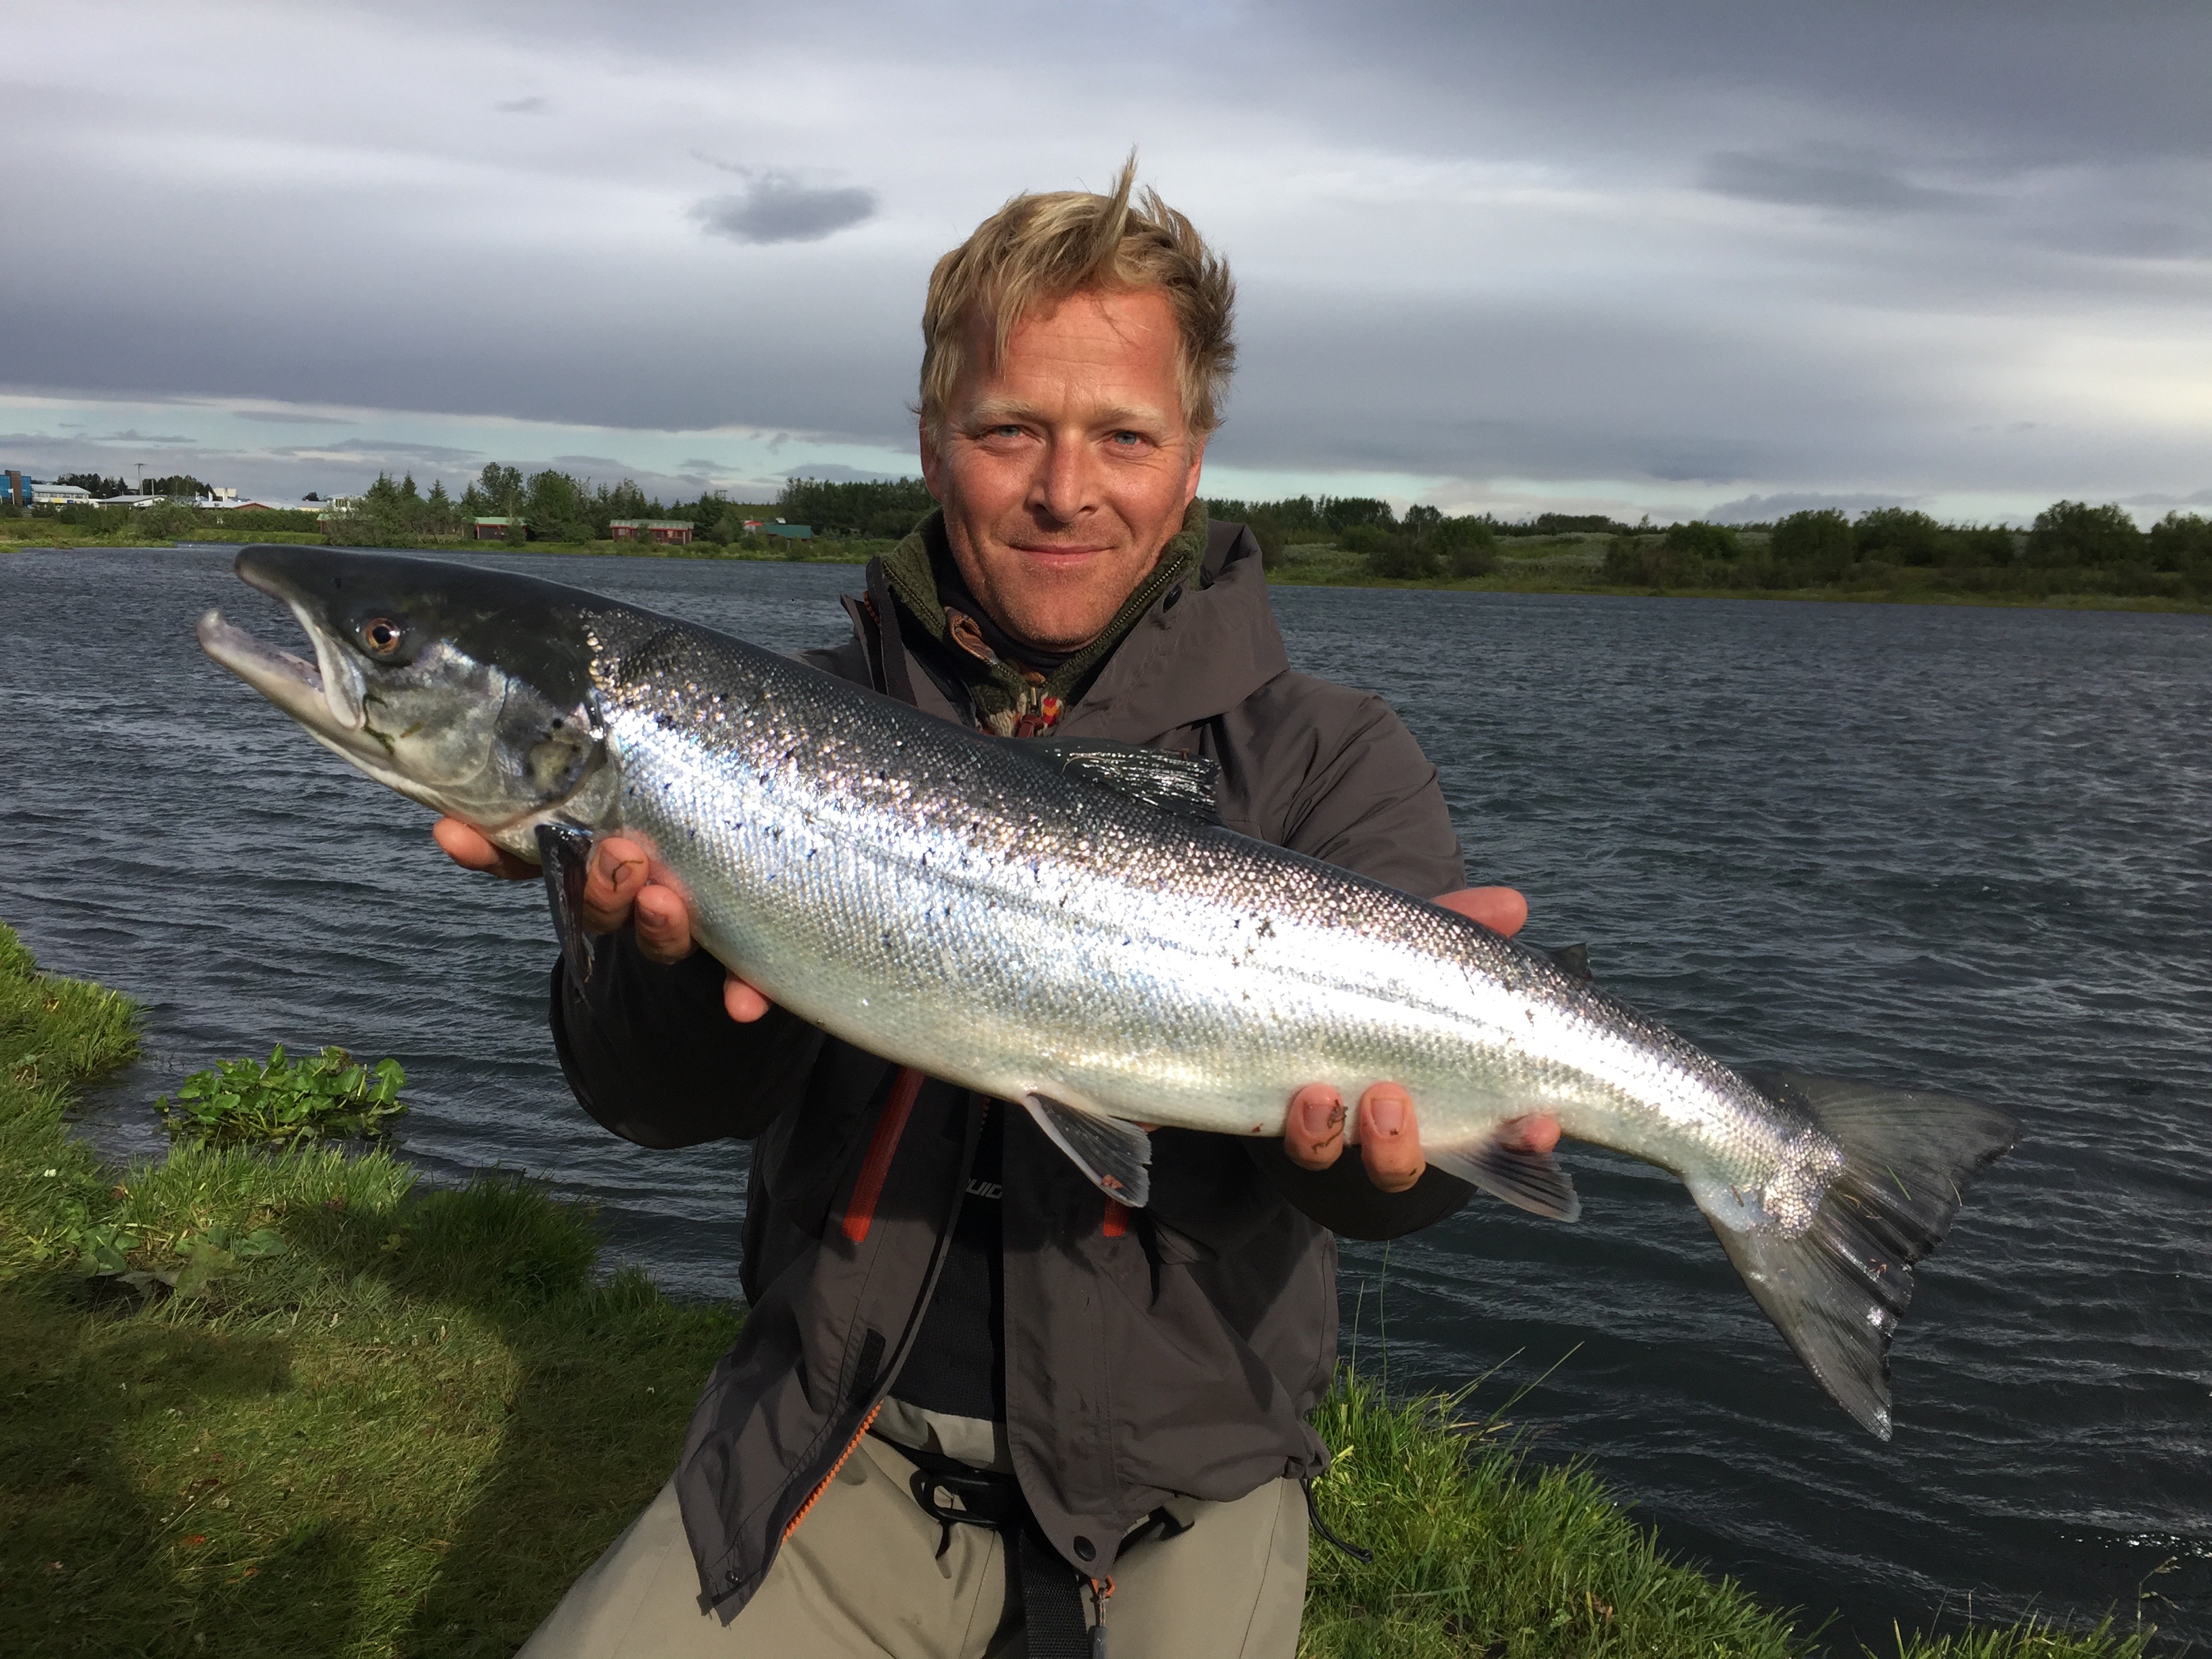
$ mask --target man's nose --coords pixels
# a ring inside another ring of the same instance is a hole
[[[1055,436],[1047,443],[1032,493],[1034,507],[1059,523],[1071,522],[1095,504],[1097,478],[1093,460],[1085,442]]]

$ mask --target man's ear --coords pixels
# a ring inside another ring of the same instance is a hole
[[[1200,483],[1205,451],[1211,434],[1198,438],[1189,447],[1184,504],[1186,510],[1197,495]]]
[[[943,463],[932,422],[925,416],[918,424],[918,446],[920,463],[924,480],[933,497],[941,502],[945,499],[939,483]]]

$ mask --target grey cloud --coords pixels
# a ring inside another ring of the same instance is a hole
[[[414,465],[467,467],[481,458],[478,451],[396,439],[349,439],[331,444],[295,446],[276,453],[300,456],[348,456],[386,465]]]
[[[2147,493],[2121,497],[2125,505],[2151,507],[2177,508],[2212,506],[2212,488],[2205,488],[2185,494]]]
[[[1902,497],[1893,494],[1832,494],[1815,492],[1750,495],[1713,506],[1705,515],[1710,521],[1726,524],[1768,522],[1801,511],[1837,510],[1853,516],[1874,508],[1916,506],[1926,497]]]
[[[743,192],[702,198],[691,208],[691,216],[709,232],[753,245],[816,241],[872,217],[878,209],[876,192],[860,188],[827,189],[805,186],[782,173],[769,173],[755,178]]]
[[[538,94],[495,102],[492,108],[497,112],[513,114],[543,113],[548,107],[548,100]]]
[[[174,445],[190,445],[197,441],[193,437],[178,434],[167,435],[143,434],[132,428],[100,435],[94,441]]]
[[[580,466],[620,471],[626,465],[618,459],[609,457],[577,453],[555,455],[552,459],[556,465],[562,466]]]
[[[812,463],[801,465],[787,470],[783,476],[793,479],[807,479],[828,482],[892,482],[903,476],[911,477],[914,473],[902,474],[865,470],[838,463]]]
[[[1752,200],[1849,212],[1904,213],[1909,212],[1971,213],[1984,210],[1990,204],[1985,198],[1954,191],[1931,188],[1910,183],[1897,167],[1872,156],[1815,149],[1786,153],[1716,152],[1704,159],[1701,185],[1717,193]]]
[[[337,426],[352,426],[360,423],[354,420],[343,417],[276,411],[233,410],[233,417],[249,422],[293,426],[322,425]]]

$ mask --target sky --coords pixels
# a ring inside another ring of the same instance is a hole
[[[0,71],[0,153],[10,157],[9,228],[0,239],[0,464],[32,472],[177,473],[272,496],[353,492],[384,469],[459,485],[489,461],[766,501],[787,477],[912,474],[921,296],[934,259],[1018,191],[1106,186],[1125,155],[1227,256],[1239,280],[1241,370],[1206,468],[1209,495],[1370,495],[1512,517],[1542,510],[1752,520],[1807,507],[1917,506],[1946,519],[2024,522],[2056,498],[2123,501],[2143,522],[2212,500],[2212,5],[2017,0],[1274,3],[668,0],[377,0],[324,4],[75,0],[12,9]]]

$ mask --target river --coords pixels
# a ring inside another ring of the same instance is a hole
[[[1455,1386],[1493,1370],[1476,1404],[1504,1402],[1540,1459],[1583,1458],[1675,1548],[1868,1640],[1940,1617],[2140,1615],[2184,1639],[2212,1641],[2212,617],[2094,612],[1287,588],[1275,600],[1295,665],[1386,694],[1439,765],[1475,879],[1520,886],[1540,942],[1587,940],[1601,981],[1725,1058],[1943,1089],[2007,1104],[2025,1125],[2020,1149],[1986,1176],[1921,1284],[1894,1350],[1896,1439],[1878,1444],[1820,1396],[1747,1296],[1677,1182],[1601,1151],[1571,1147],[1585,1218],[1570,1229],[1486,1201],[1393,1249],[1346,1249],[1346,1340],[1397,1389]],[[49,967],[118,987],[146,1005],[147,1058],[108,1092],[86,1131],[118,1155],[163,1145],[145,1102],[192,1068],[276,1042],[398,1056],[411,1079],[404,1149],[434,1182],[520,1170],[603,1206],[617,1258],[643,1261],[677,1295],[732,1298],[745,1156],[738,1146],[649,1153],[602,1133],[568,1097],[541,1023],[550,934],[538,889],[465,875],[434,853],[423,813],[353,773],[198,653],[191,625],[208,605],[291,645],[295,625],[228,574],[227,549],[0,554],[0,912]],[[482,562],[544,573],[788,649],[838,637],[853,568],[500,555]]]

